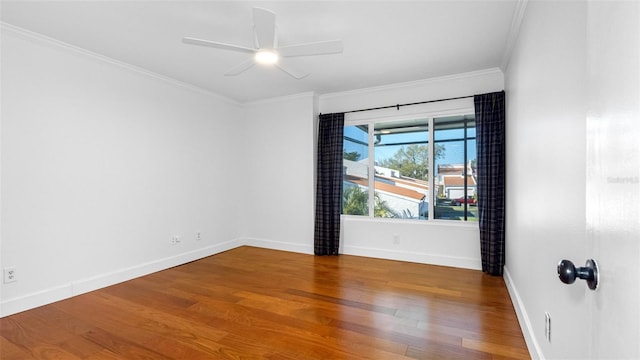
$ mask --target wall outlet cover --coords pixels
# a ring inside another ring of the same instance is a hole
[[[16,273],[16,269],[12,267],[8,268],[5,268],[4,271],[4,283],[9,283],[17,281]]]
[[[545,312],[545,337],[547,341],[547,342],[551,342],[551,317],[549,313],[550,312]]]

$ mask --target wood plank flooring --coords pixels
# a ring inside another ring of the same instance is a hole
[[[476,271],[343,255],[336,257],[322,257],[249,247],[242,247],[164,271],[18,314],[0,319],[0,359],[265,359],[280,360],[323,359],[528,359],[529,355],[511,303],[502,278],[489,276]]]

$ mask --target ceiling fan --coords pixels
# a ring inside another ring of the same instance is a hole
[[[289,65],[285,65],[279,62],[279,58],[332,54],[342,53],[343,47],[341,40],[333,40],[300,44],[278,47],[276,34],[275,13],[269,10],[261,8],[252,8],[255,39],[255,47],[253,48],[188,37],[182,38],[184,43],[252,54],[254,56],[246,60],[233,67],[224,74],[227,76],[232,76],[237,75],[251,68],[255,63],[266,64],[270,64],[275,66],[296,79],[301,79],[309,75],[300,71]]]

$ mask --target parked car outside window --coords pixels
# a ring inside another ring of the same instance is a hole
[[[451,205],[459,206],[465,203],[465,201],[464,197],[459,197],[461,198],[454,199],[451,201]],[[466,202],[467,204],[472,205],[477,205],[477,203],[476,199],[472,196],[468,196],[466,200]]]

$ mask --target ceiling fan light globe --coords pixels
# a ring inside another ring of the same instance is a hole
[[[279,58],[278,54],[276,52],[268,50],[264,50],[262,51],[258,51],[255,55],[254,59],[257,63],[267,65],[272,65],[277,63]]]

